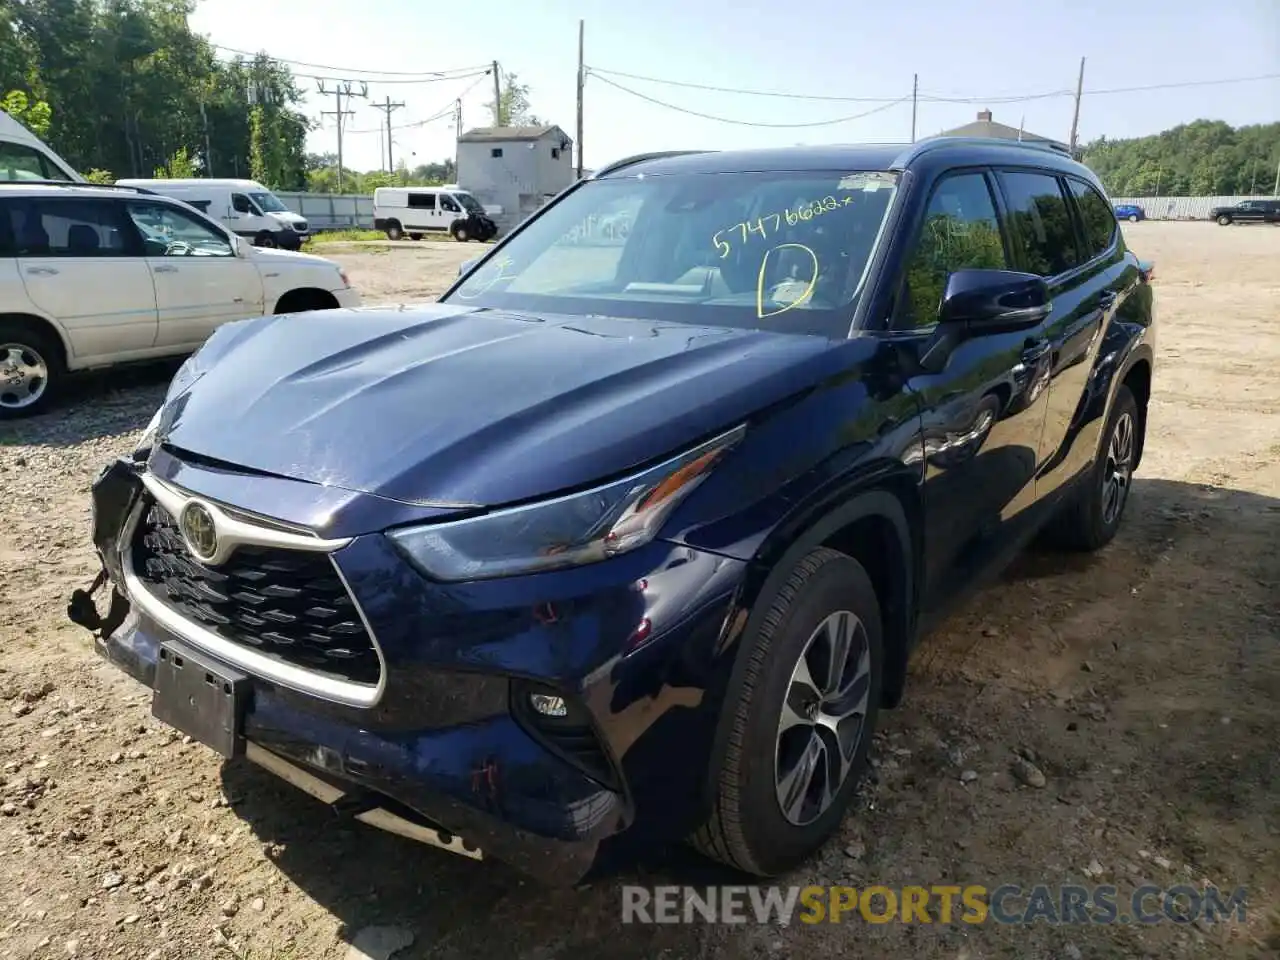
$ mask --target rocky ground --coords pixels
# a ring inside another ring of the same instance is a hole
[[[356,940],[374,957],[406,943],[396,958],[737,958],[800,955],[933,958],[1276,957],[1280,950],[1280,567],[1280,230],[1144,223],[1125,226],[1132,246],[1156,260],[1162,328],[1148,448],[1121,536],[1100,555],[1084,558],[1031,553],[927,640],[914,664],[906,704],[882,721],[873,776],[838,840],[787,884],[1116,884],[1123,898],[1142,881],[1249,888],[1245,923],[1087,926],[915,924],[621,926],[619,887],[624,883],[706,883],[724,879],[678,849],[577,890],[547,890],[497,865],[476,865],[359,827],[336,829],[326,808],[266,775],[219,759],[150,720],[147,692],[96,661],[82,632],[65,621],[65,598],[95,573],[88,541],[88,487],[101,463],[127,449],[156,406],[172,366],[85,378],[57,412],[0,430],[0,957],[340,959]],[[474,244],[333,249],[371,301],[393,302],[436,295]],[[379,947],[362,930],[392,927]]]

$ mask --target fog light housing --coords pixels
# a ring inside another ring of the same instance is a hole
[[[568,708],[563,696],[536,692],[529,695],[530,706],[538,715],[555,718],[562,718],[568,716]]]

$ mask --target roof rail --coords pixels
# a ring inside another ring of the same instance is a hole
[[[31,186],[50,187],[119,190],[149,195],[156,195],[155,191],[139,187],[115,184],[103,184],[58,180],[10,180],[8,181],[0,181],[0,186],[8,186],[27,187]]]
[[[594,172],[589,179],[596,179],[637,163],[664,158],[698,154],[713,152],[704,150],[674,150],[668,151],[648,152],[627,157],[614,162]]]
[[[1054,152],[1071,158],[1072,154],[1069,147],[1054,141],[1042,140],[1017,140],[994,137],[968,136],[955,136],[942,134],[924,138],[916,143],[926,145],[944,143],[960,143],[977,146],[1005,146]]]

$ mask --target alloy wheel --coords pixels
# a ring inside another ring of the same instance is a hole
[[[1124,506],[1131,485],[1134,448],[1134,422],[1131,414],[1126,412],[1119,417],[1113,429],[1107,452],[1103,475],[1102,506],[1102,518],[1105,525],[1110,526],[1117,520]]]
[[[843,609],[828,615],[811,634],[791,674],[778,723],[775,763],[775,791],[782,814],[793,825],[803,827],[813,822],[829,809],[848,776],[865,729],[871,683],[871,650],[865,627],[854,613]]]
[[[48,364],[38,351],[29,345],[18,343],[0,343],[0,409],[19,410],[29,407],[38,402],[47,389],[49,377]]]

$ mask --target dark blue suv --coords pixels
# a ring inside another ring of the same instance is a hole
[[[154,715],[231,757],[246,756],[356,819],[474,858],[495,857],[546,879],[575,879],[625,839],[687,838],[708,855],[762,876],[789,870],[835,832],[863,771],[878,710],[900,702],[909,653],[933,622],[1039,532],[1072,549],[1099,549],[1115,535],[1143,448],[1154,348],[1151,268],[1129,252],[1102,187],[1086,168],[1048,147],[942,137],[910,145],[651,155],[618,163],[569,189],[468,269],[436,304],[259,318],[221,328],[180,371],[135,453],[107,467],[94,487],[94,536],[104,567],[95,588],[72,597],[71,617],[96,633],[98,650],[153,690]],[[110,581],[110,610],[92,593]]]

